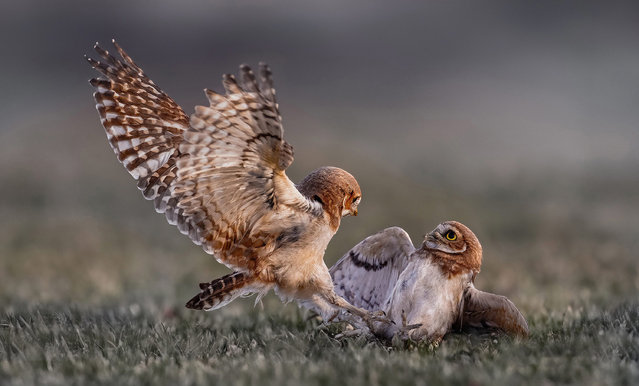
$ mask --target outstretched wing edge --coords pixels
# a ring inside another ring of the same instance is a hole
[[[154,202],[154,207],[158,213],[164,213],[169,223],[177,226],[182,233],[193,236],[196,232],[176,204],[180,198],[173,195],[170,189],[177,177],[176,161],[182,156],[178,148],[189,125],[189,119],[180,106],[157,86],[113,39],[114,45],[121,59],[115,57],[96,43],[94,48],[99,56],[99,61],[84,55],[90,65],[104,76],[91,79],[90,84],[95,88],[94,97],[99,115],[110,145],[119,160],[135,180],[144,197]]]
[[[463,306],[463,311],[456,322],[456,328],[471,328],[479,330],[488,330],[495,329],[500,330],[508,334],[526,338],[529,334],[529,328],[525,318],[512,301],[510,301],[507,297],[477,290],[472,282],[464,293]]]
[[[402,229],[398,227],[389,227],[364,239],[349,251],[329,269],[333,279],[335,291],[353,305],[372,311],[378,310],[384,306],[399,276],[408,264],[409,259],[415,248],[408,234]]]
[[[283,140],[283,130],[268,65],[260,63],[259,83],[248,65],[240,65],[240,82],[231,75],[224,75],[225,96],[205,89],[210,106],[198,106],[189,119],[180,106],[150,80],[117,43],[112,41],[122,60],[115,57],[96,43],[94,47],[100,58],[96,60],[85,56],[90,65],[105,77],[91,79],[97,109],[111,146],[120,161],[136,180],[146,199],[153,200],[157,212],[165,213],[167,220],[221,262],[233,268],[245,268],[242,260],[253,246],[266,243],[268,235],[256,234],[253,228],[265,215],[276,220],[280,211],[287,218],[300,213],[319,214],[320,207],[300,193],[283,171],[293,162],[293,148]]]

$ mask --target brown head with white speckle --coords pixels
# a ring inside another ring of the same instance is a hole
[[[440,264],[442,268],[448,271],[450,275],[454,275],[464,270],[469,270],[476,274],[480,271],[482,259],[482,248],[480,242],[472,231],[464,225],[456,221],[447,221],[440,224],[426,236],[422,248],[432,254],[434,260]]]
[[[335,231],[339,226],[341,217],[351,215],[357,216],[357,207],[361,199],[361,190],[355,178],[349,173],[342,169],[334,167],[322,167],[312,172],[302,180],[298,186],[298,190],[304,195],[310,199],[320,203],[325,211],[329,216],[331,226]]]

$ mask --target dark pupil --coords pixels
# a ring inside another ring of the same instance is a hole
[[[449,239],[453,239],[455,236],[454,232],[450,231],[448,231],[446,235],[447,238]]]

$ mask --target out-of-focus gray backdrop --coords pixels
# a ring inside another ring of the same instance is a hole
[[[268,62],[273,69],[287,140],[295,147],[296,159],[287,174],[296,182],[317,166],[338,165],[354,173],[364,191],[359,217],[346,219],[326,254],[329,265],[365,236],[390,225],[404,226],[416,243],[441,220],[456,219],[472,227],[484,245],[484,264],[477,286],[510,296],[527,313],[585,303],[607,304],[635,297],[639,288],[637,257],[639,229],[639,7],[606,2],[450,1],[333,1],[311,2],[283,1],[27,1],[2,2],[0,10],[0,302],[6,304],[48,301],[90,303],[148,301],[177,306],[197,291],[196,285],[226,271],[156,214],[112,154],[95,110],[88,79],[96,74],[82,58],[98,40],[107,49],[115,37],[149,76],[190,114],[194,105],[206,103],[202,88],[220,89],[220,75],[235,71],[240,63]]]

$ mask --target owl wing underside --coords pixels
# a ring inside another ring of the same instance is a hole
[[[183,156],[178,148],[183,136],[189,126],[189,119],[180,106],[157,86],[134,62],[114,40],[113,43],[121,58],[117,58],[96,44],[94,48],[99,56],[99,60],[86,57],[91,66],[101,73],[104,77],[90,79],[90,83],[95,88],[94,99],[109,142],[118,159],[136,181],[145,198],[153,201],[156,211],[165,214],[169,223],[178,226],[181,232],[187,234],[194,234],[195,230],[187,221],[181,210],[176,207],[180,197],[172,194],[170,189],[177,176],[177,160]]]
[[[330,270],[336,292],[352,304],[373,311],[382,309],[400,274],[408,264],[410,256],[415,249],[408,234],[402,229],[398,227],[390,227],[366,238],[344,255]]]
[[[96,45],[100,61],[87,58],[90,64],[107,78],[92,79],[98,109],[110,143],[119,159],[136,180],[145,197],[154,200],[156,211],[166,213],[168,221],[224,264],[234,268],[247,269],[264,253],[268,253],[279,234],[260,229],[259,223],[281,221],[282,225],[303,220],[303,215],[318,214],[318,206],[303,196],[283,172],[293,162],[293,148],[285,141],[269,67],[260,63],[259,81],[247,65],[240,66],[239,81],[231,74],[223,77],[224,95],[206,90],[210,106],[197,106],[189,119],[178,105],[155,85],[114,41],[120,60]]]
[[[472,283],[465,292],[463,303],[463,311],[458,319],[454,328],[471,329],[483,331],[500,330],[508,334],[524,337],[528,336],[529,331],[527,323],[524,317],[514,304],[507,297],[477,290]]]

